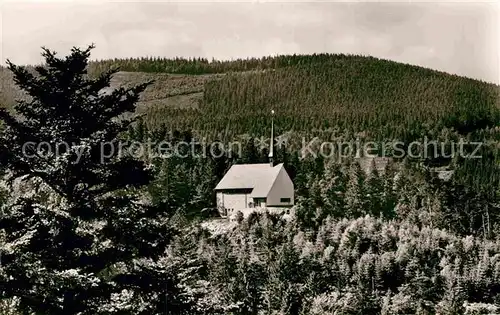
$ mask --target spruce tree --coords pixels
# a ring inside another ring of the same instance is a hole
[[[347,185],[346,186],[345,198],[346,212],[346,216],[350,218],[356,218],[367,214],[366,204],[363,198],[363,185],[364,175],[362,170],[358,163],[355,160],[350,166]]]
[[[384,195],[383,197],[384,189],[383,182],[379,174],[375,164],[375,160],[371,160],[370,170],[366,179],[365,186],[366,203],[370,214],[376,216],[383,215],[383,211]]]
[[[326,165],[326,168],[324,176],[320,183],[321,189],[321,193],[323,201],[327,210],[325,214],[327,215],[331,215],[335,217],[340,217],[345,214],[343,212],[345,206],[344,201],[344,196],[346,185],[346,176],[342,173],[340,164],[332,160],[330,163]]]
[[[242,155],[240,158],[241,164],[251,164],[259,162],[260,156],[260,154],[258,150],[255,145],[255,139],[253,138],[249,138],[244,142],[244,146],[242,151]]]
[[[18,297],[22,313],[51,314],[109,314],[116,313],[145,314],[172,313],[183,305],[179,300],[172,269],[161,260],[173,232],[167,224],[169,215],[151,206],[141,198],[140,187],[150,180],[150,175],[144,164],[125,154],[118,155],[119,135],[126,131],[133,118],[127,118],[122,114],[135,111],[135,105],[148,83],[129,88],[109,89],[112,76],[117,70],[111,70],[92,79],[86,74],[92,45],[85,49],[73,48],[68,56],[59,59],[53,51],[43,48],[44,64],[31,71],[8,61],[8,67],[13,74],[15,83],[30,97],[18,102],[13,113],[1,109],[0,117],[4,125],[0,139],[0,166],[7,171],[11,192],[10,198],[2,208],[0,230],[5,236],[5,241],[1,244],[0,291],[2,298]],[[20,194],[16,199],[13,185],[22,182],[31,186],[31,194]]]

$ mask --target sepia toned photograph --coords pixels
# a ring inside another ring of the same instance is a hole
[[[0,0],[0,315],[500,315],[500,2],[494,1],[228,1]]]

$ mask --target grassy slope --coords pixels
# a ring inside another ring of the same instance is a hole
[[[128,86],[133,85],[154,79],[154,83],[149,87],[142,96],[138,109],[141,111],[147,107],[162,106],[169,106],[185,108],[188,107],[196,107],[203,94],[204,82],[209,78],[213,77],[212,75],[202,76],[196,76],[156,73],[126,72],[119,72],[112,78],[111,87],[116,87],[122,85]],[[15,99],[22,98],[26,96],[14,85],[11,74],[6,68],[0,67],[0,85],[2,89],[0,99],[0,104],[9,107],[15,103]]]

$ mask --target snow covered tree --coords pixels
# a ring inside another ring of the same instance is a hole
[[[381,211],[384,217],[389,218],[394,217],[394,209],[396,205],[397,198],[394,186],[395,182],[396,171],[394,163],[391,159],[386,166],[385,170],[381,176],[383,183],[383,202]]]
[[[359,217],[367,214],[366,203],[363,197],[363,187],[364,175],[362,170],[360,166],[357,162],[353,162],[350,167],[349,174],[349,178],[347,184],[345,195],[346,211],[346,216],[353,218]]]
[[[0,118],[4,124],[0,140],[0,166],[7,170],[11,194],[1,211],[0,230],[5,236],[5,242],[1,243],[0,295],[5,298],[17,297],[22,312],[41,314],[107,314],[118,313],[151,314],[164,313],[166,304],[173,305],[179,310],[183,304],[177,298],[175,280],[169,266],[162,263],[161,259],[173,233],[167,224],[169,215],[150,205],[141,198],[141,186],[150,181],[150,175],[144,164],[123,153],[127,151],[128,145],[120,142],[119,135],[126,131],[132,119],[121,114],[135,111],[135,105],[148,83],[129,88],[110,89],[110,81],[116,70],[110,70],[93,79],[86,74],[92,44],[86,49],[73,48],[68,56],[59,59],[53,51],[43,48],[44,65],[35,67],[34,72],[7,61],[16,83],[30,98],[18,102],[13,113],[0,109]],[[17,181],[31,186],[30,194],[16,192],[13,186]]]
[[[383,210],[384,196],[383,197],[384,189],[384,184],[382,178],[380,177],[374,161],[373,159],[371,162],[370,171],[366,179],[365,186],[365,192],[368,209],[370,214],[377,216],[383,214]]]
[[[346,177],[342,172],[340,164],[335,161],[332,161],[324,167],[326,168],[324,178],[320,181],[321,193],[322,198],[326,209],[327,209],[325,215],[331,215],[335,217],[341,217],[344,213],[343,214],[344,206],[344,201],[343,199],[345,191],[346,181]]]

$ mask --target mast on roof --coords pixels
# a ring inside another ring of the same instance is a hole
[[[269,162],[271,167],[274,167],[273,152],[274,154],[274,110],[271,110],[271,136],[270,143],[269,158]]]

